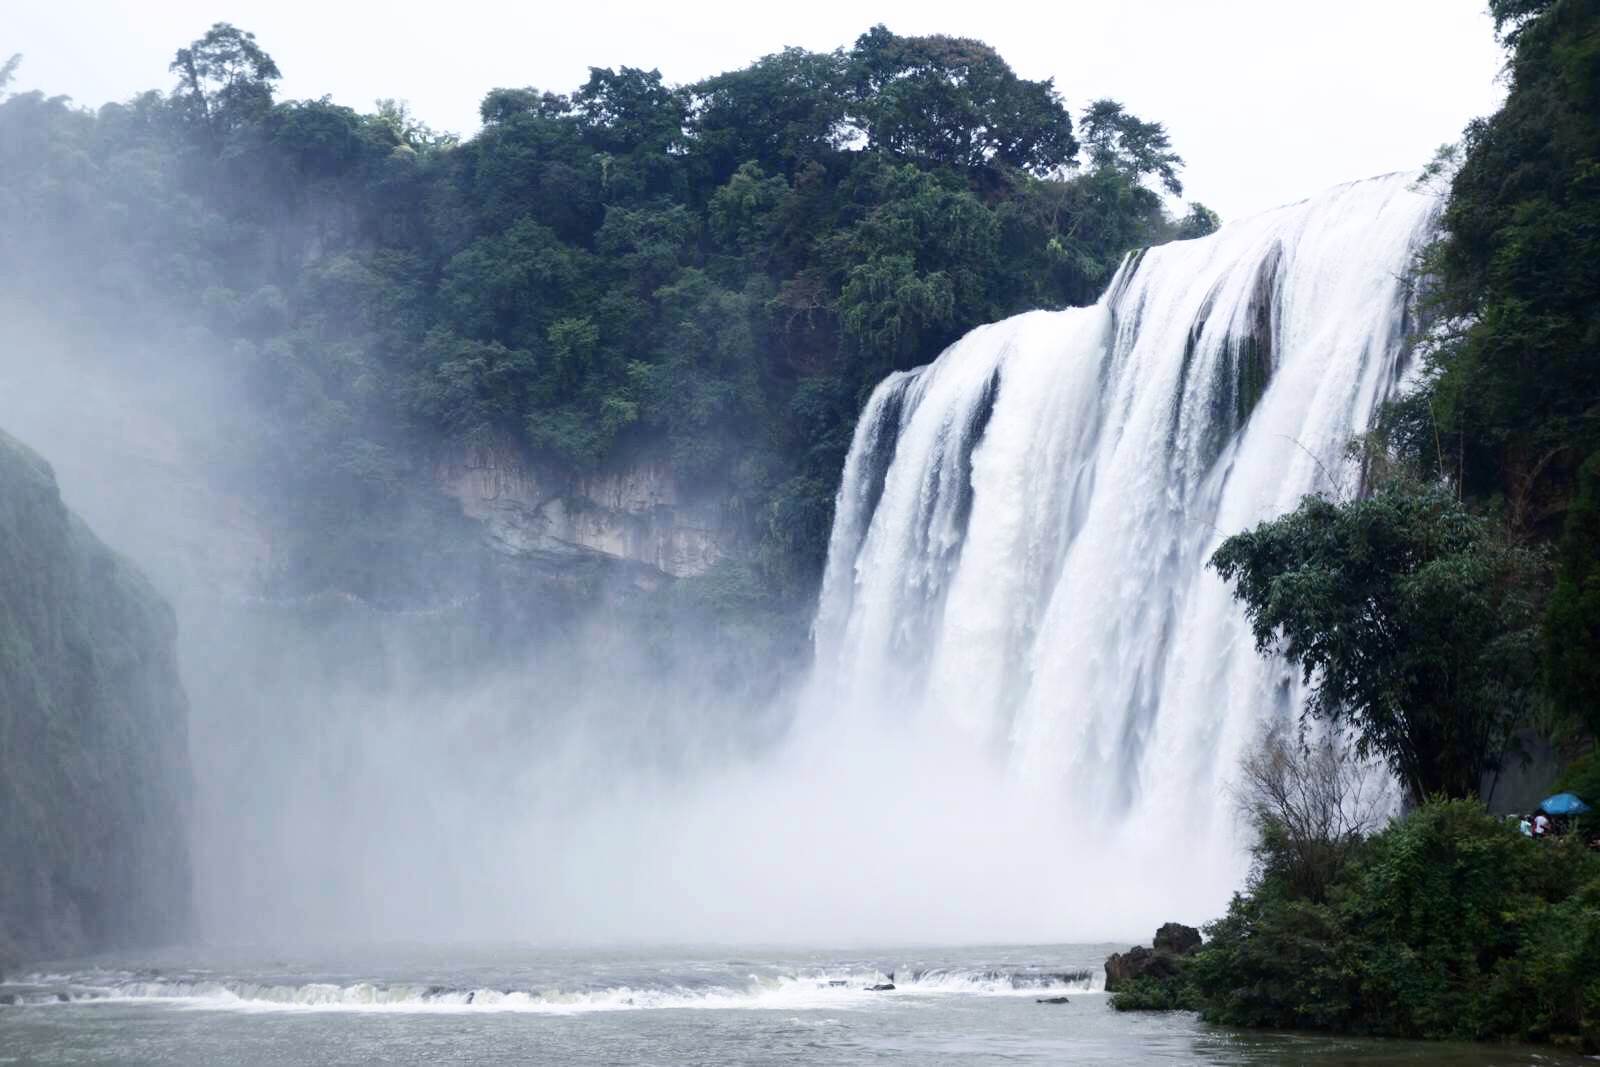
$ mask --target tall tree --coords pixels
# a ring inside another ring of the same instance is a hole
[[[870,146],[904,158],[933,164],[975,168],[996,162],[1042,175],[1070,164],[1077,150],[1070,117],[1050,80],[1032,81],[1019,78],[992,47],[972,39],[943,36],[901,37],[880,24],[859,38],[850,54],[853,111]]]
[[[646,71],[625,66],[615,71],[609,68],[590,68],[589,80],[572,97],[573,106],[582,119],[587,136],[605,150],[621,154],[644,148],[654,151],[663,151],[681,146],[687,118],[687,108],[683,93],[665,84],[659,70]]]
[[[1486,773],[1496,770],[1516,727],[1525,721],[1537,697],[1539,649],[1535,590],[1540,562],[1536,555],[1508,543],[1441,486],[1414,487],[1395,483],[1364,499],[1341,503],[1310,495],[1293,512],[1226,539],[1210,562],[1244,604],[1259,650],[1269,654],[1280,647],[1310,685],[1310,714],[1355,727],[1360,752],[1380,754],[1418,802],[1437,793],[1460,797],[1477,794]]]
[[[718,75],[694,85],[694,124],[699,150],[711,158],[714,181],[724,180],[743,164],[754,162],[766,170],[792,176],[807,162],[824,159],[842,143],[845,133],[847,64],[842,52],[812,53],[795,47],[761,58],[747,68]]]
[[[1182,184],[1177,175],[1184,162],[1171,148],[1170,139],[1161,123],[1143,121],[1115,100],[1100,99],[1091,103],[1082,116],[1080,128],[1091,166],[1113,169],[1136,181],[1149,177],[1155,178],[1173,196],[1182,196]]]
[[[173,96],[192,122],[208,131],[213,144],[220,144],[231,131],[264,115],[272,107],[272,85],[282,76],[274,61],[256,42],[255,35],[222,21],[213,25],[204,36],[178,51],[168,69],[180,77]]]

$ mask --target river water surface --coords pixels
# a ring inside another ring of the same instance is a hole
[[[1379,1064],[1557,1064],[1586,1062],[1553,1051],[1503,1046],[1463,1046],[1231,1031],[1206,1026],[1189,1014],[1121,1014],[1112,1010],[1101,988],[1105,955],[1126,945],[1051,946],[808,951],[743,948],[595,951],[415,949],[261,956],[219,950],[41,966],[0,986],[0,1063],[340,1064],[502,1062],[536,1064],[1024,1063]]]

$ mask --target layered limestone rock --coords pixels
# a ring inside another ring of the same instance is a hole
[[[435,464],[436,481],[443,492],[459,502],[465,515],[482,523],[492,544],[506,555],[560,558],[594,554],[645,565],[673,577],[699,576],[735,552],[738,534],[719,498],[686,493],[666,464],[646,461],[617,471],[568,480],[536,469],[510,448],[476,448],[459,451]]]
[[[42,457],[0,432],[0,858],[0,957],[57,957],[110,948],[163,942],[181,935],[189,915],[190,873],[187,839],[190,796],[186,699],[178,676],[175,614],[150,583],[127,561],[104,546],[63,504],[53,472]]]

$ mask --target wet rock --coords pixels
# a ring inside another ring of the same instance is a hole
[[[1152,947],[1158,952],[1166,951],[1180,956],[1185,955],[1199,948],[1202,943],[1202,937],[1198,929],[1178,923],[1173,922],[1164,924],[1157,930]]]
[[[1163,981],[1176,977],[1181,969],[1182,959],[1200,947],[1202,942],[1201,936],[1195,928],[1175,923],[1168,923],[1159,928],[1150,948],[1137,946],[1124,953],[1114,953],[1105,961],[1106,991],[1113,992],[1127,983],[1137,979],[1149,979]]]
[[[1036,1003],[1043,1004],[1068,1004],[1070,999],[1066,996],[1054,996],[1052,997],[1046,997],[1036,998]]]
[[[578,478],[531,463],[515,444],[468,447],[444,458],[434,469],[435,484],[460,503],[464,515],[482,524],[488,545],[501,554],[559,564],[595,557],[626,561],[650,568],[655,576],[696,577],[738,552],[741,531],[723,497],[691,489],[663,457],[647,458],[631,466]]]
[[[886,982],[873,985],[868,987],[868,991],[891,991],[896,988],[893,982]]]
[[[1088,983],[1092,977],[1092,971],[1085,969],[1078,970],[1050,972],[1034,975],[1018,973],[1012,977],[1013,987],[1025,988],[1029,985],[1040,985],[1048,988],[1051,984],[1074,985]]]
[[[1172,977],[1177,973],[1179,957],[1169,952],[1159,952],[1147,947],[1137,946],[1124,953],[1113,954],[1107,959],[1105,967],[1106,979],[1105,987],[1108,992],[1113,991],[1131,981],[1142,978],[1164,979]]]

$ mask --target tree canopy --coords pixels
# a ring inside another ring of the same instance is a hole
[[[281,76],[276,64],[256,42],[254,35],[221,21],[188,47],[179,49],[169,69],[180,77],[172,98],[190,121],[204,128],[212,138],[219,140],[232,130],[258,119],[272,107],[273,85]]]
[[[798,594],[813,577],[824,553],[834,487],[864,394],[888,370],[926,361],[972,326],[1019,310],[1092,302],[1129,248],[1205,230],[1209,214],[1175,222],[1146,181],[1175,186],[1176,166],[1160,127],[1118,111],[1106,158],[1081,168],[1072,117],[1051,83],[1019,78],[993,49],[972,39],[898,36],[880,25],[833,53],[789,49],[692,85],[669,85],[656,70],[597,68],[571,93],[503,86],[484,95],[481,132],[463,142],[429,129],[392,98],[365,113],[330,100],[276,100],[279,67],[250,33],[221,22],[173,57],[176,87],[90,112],[29,92],[0,102],[0,222],[31,299],[169,350],[193,351],[250,393],[261,417],[236,443],[267,484],[329,509],[385,507],[425,480],[428,459],[449,442],[497,443],[567,479],[645,455],[666,456],[683,479],[721,488],[746,523],[768,581]],[[305,553],[339,552],[333,535],[307,540]]]
[[[1310,684],[1309,714],[1354,727],[1360,751],[1381,755],[1418,802],[1432,795],[1476,796],[1534,706],[1538,677],[1537,615],[1531,589],[1540,569],[1537,555],[1503,542],[1490,523],[1466,510],[1445,488],[1391,484],[1364,498],[1341,503],[1308,496],[1295,511],[1225,540],[1211,562],[1245,606],[1258,646],[1266,652],[1281,646]]]
[[[1123,105],[1111,99],[1100,99],[1091,103],[1084,112],[1081,127],[1092,166],[1118,171],[1137,180],[1148,175],[1158,179],[1163,187],[1174,196],[1182,196],[1182,184],[1177,175],[1184,162],[1171,148],[1169,137],[1161,123],[1146,122],[1126,111]]]
[[[878,25],[859,38],[849,58],[850,97],[868,146],[910,160],[971,169],[997,163],[1043,176],[1072,163],[1078,151],[1070,117],[1050,81],[1028,81],[1017,77],[993,49],[979,41],[943,36],[901,37]]]

